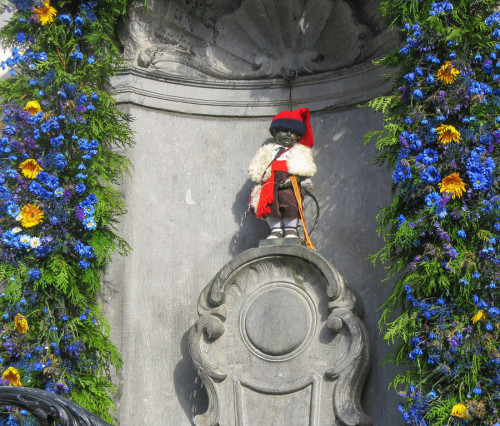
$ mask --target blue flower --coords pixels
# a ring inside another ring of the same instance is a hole
[[[75,192],[79,194],[85,192],[86,188],[85,184],[84,184],[80,182],[76,185],[75,186]]]
[[[23,32],[19,32],[16,36],[16,41],[21,45],[25,43],[26,39],[26,37],[24,33]]]
[[[435,183],[440,181],[441,177],[438,171],[435,167],[431,166],[428,166],[430,167],[426,167],[422,172],[421,170],[420,176],[421,180],[426,183]]]
[[[35,281],[40,279],[41,277],[41,272],[39,268],[33,268],[28,271],[29,279]]]
[[[462,230],[457,231],[457,236],[463,239],[467,238],[466,237],[466,234],[464,230],[460,229]]]
[[[498,316],[500,314],[500,310],[499,309],[495,307],[492,307],[488,309],[488,313],[492,316]]]
[[[70,16],[65,14],[61,14],[59,17],[60,21],[64,24],[68,25],[71,24],[71,18]]]
[[[444,207],[438,205],[437,207],[436,205],[435,215],[439,217],[439,218],[443,218],[447,216],[447,209]]]
[[[425,198],[425,202],[427,206],[431,207],[435,205],[440,201],[441,201],[441,198],[439,194],[435,192],[428,194]]]

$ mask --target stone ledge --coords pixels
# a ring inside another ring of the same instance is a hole
[[[280,79],[250,80],[211,80],[191,78],[183,78],[163,73],[147,71],[138,67],[133,67],[122,70],[112,81],[117,102],[180,113],[215,116],[242,117],[261,117],[272,116],[282,110],[300,107],[306,107],[313,111],[351,107],[387,93],[393,84],[382,76],[387,70],[365,62],[342,70],[300,77],[292,81],[291,92],[293,103],[290,107],[290,89],[287,81]]]

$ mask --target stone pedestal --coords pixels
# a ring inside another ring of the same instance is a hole
[[[265,246],[247,250],[224,266],[202,292],[198,304],[199,318],[189,333],[189,346],[192,359],[208,391],[209,405],[207,412],[194,418],[197,425],[361,425],[371,424],[360,405],[360,396],[369,361],[368,341],[365,328],[359,317],[361,307],[356,296],[330,262],[316,252],[298,245]]]

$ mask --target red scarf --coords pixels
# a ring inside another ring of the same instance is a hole
[[[258,204],[257,209],[256,217],[259,218],[268,215],[271,211],[270,206],[274,201],[274,186],[280,183],[275,181],[275,171],[282,171],[287,172],[287,165],[286,161],[280,161],[274,160],[271,164],[271,173],[269,178],[262,186]]]

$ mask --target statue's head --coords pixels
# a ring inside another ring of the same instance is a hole
[[[276,142],[284,146],[291,146],[297,142],[311,148],[314,143],[312,131],[310,124],[310,111],[306,108],[301,108],[294,111],[284,111],[276,115],[273,119],[270,128],[271,133]]]

